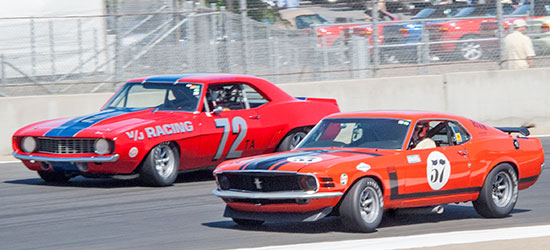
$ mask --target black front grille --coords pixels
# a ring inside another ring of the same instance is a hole
[[[222,181],[222,178],[226,177],[225,184],[219,186],[224,190],[231,190],[254,191],[267,192],[290,191],[305,191],[301,184],[304,177],[311,177],[304,175],[292,173],[284,173],[246,172],[226,172],[218,174],[218,181]]]
[[[38,138],[38,152],[46,153],[59,154],[69,154],[90,153],[94,153],[94,147],[95,139],[64,139],[42,138]]]

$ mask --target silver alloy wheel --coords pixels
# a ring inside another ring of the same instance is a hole
[[[481,46],[479,43],[473,42],[466,42],[462,44],[461,48],[461,52],[464,59],[471,60],[476,60],[480,59],[482,55],[482,51]]]
[[[361,193],[360,198],[360,211],[362,219],[367,223],[371,223],[376,220],[380,211],[380,202],[376,190],[369,186],[364,189]]]
[[[153,150],[153,159],[155,164],[155,168],[159,176],[163,178],[167,178],[172,175],[175,170],[174,152],[169,145],[166,144],[157,146]]]
[[[499,207],[503,207],[507,206],[510,202],[512,198],[513,190],[513,184],[512,180],[510,176],[507,172],[500,172],[495,176],[492,188],[492,198],[495,205]]]
[[[293,135],[291,140],[290,147],[291,150],[296,148],[299,143],[305,138],[306,134],[303,132],[298,132]]]

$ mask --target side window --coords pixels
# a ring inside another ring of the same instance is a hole
[[[213,110],[218,107],[222,107],[224,111],[246,109],[248,105],[245,100],[243,89],[243,85],[239,83],[232,83],[230,84],[218,84],[209,86],[206,95],[206,101],[209,107],[209,110]]]
[[[449,122],[449,127],[452,133],[451,136],[453,143],[453,144],[457,145],[462,144],[470,140],[471,138],[469,134],[467,132],[461,125],[456,122]]]
[[[246,102],[248,102],[250,108],[255,108],[269,102],[269,101],[253,88],[248,85],[244,84],[243,85],[244,97]]]

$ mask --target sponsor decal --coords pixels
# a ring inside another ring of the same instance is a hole
[[[138,153],[138,149],[136,147],[132,147],[129,151],[129,154],[128,154],[130,158],[132,158],[136,157]]]
[[[455,138],[458,140],[456,141],[460,143],[461,142],[462,142],[461,134],[459,133],[455,133]]]
[[[295,163],[300,163],[305,164],[314,163],[322,161],[322,158],[313,156],[297,156],[295,157],[290,157],[286,159],[287,161]]]
[[[371,169],[371,166],[365,163],[359,163],[356,167],[357,170],[364,172],[366,172]]]
[[[427,180],[430,187],[434,190],[438,190],[445,186],[449,179],[451,172],[451,165],[449,161],[446,156],[442,153],[438,151],[433,151],[428,155],[426,171],[427,171]]]
[[[344,174],[341,174],[340,179],[340,184],[342,185],[346,185],[348,181],[348,175],[346,173],[342,173]]]
[[[419,155],[411,155],[407,156],[407,159],[408,163],[416,163],[421,162],[421,159]]]
[[[154,126],[144,128],[144,132],[137,130],[125,132],[129,139],[133,139],[135,141],[141,141],[147,137],[148,139],[157,137],[188,132],[192,132],[194,129],[192,122],[188,121],[185,122],[173,123]]]

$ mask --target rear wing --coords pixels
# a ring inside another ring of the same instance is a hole
[[[524,136],[528,136],[530,135],[530,131],[525,127],[495,127],[495,128],[500,130],[509,134],[514,133],[519,133]]]

